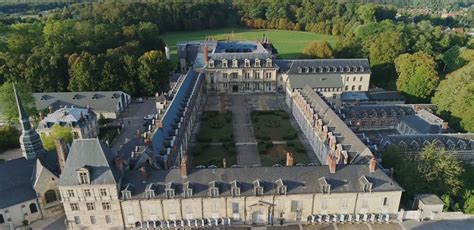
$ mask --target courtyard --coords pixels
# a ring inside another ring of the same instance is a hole
[[[225,158],[227,168],[236,165],[243,167],[285,165],[287,152],[292,152],[295,164],[301,164],[318,163],[315,157],[311,157],[312,151],[304,142],[304,138],[295,122],[293,122],[282,96],[277,94],[260,94],[250,95],[234,94],[228,95],[223,94],[219,95],[207,95],[206,102],[196,137],[193,142],[193,146],[190,151],[193,166],[213,166],[222,167]]]

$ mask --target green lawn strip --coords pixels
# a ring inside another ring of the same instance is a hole
[[[257,140],[270,140],[275,141],[292,140],[297,139],[297,134],[293,127],[289,121],[289,115],[284,111],[261,111],[257,112],[252,112],[251,117],[255,136]]]
[[[233,141],[233,136],[232,115],[230,112],[226,113],[221,113],[213,111],[207,111],[202,114],[201,120],[201,125],[197,140],[200,142],[229,142]]]
[[[177,52],[176,43],[179,41],[204,40],[209,34],[218,40],[248,40],[255,41],[260,39],[264,33],[271,41],[277,49],[281,58],[299,58],[301,52],[308,43],[312,41],[325,40],[332,45],[334,45],[339,37],[335,36],[301,31],[278,30],[239,28],[233,28],[229,27],[227,28],[182,32],[177,32],[167,33],[162,36],[163,39],[170,48],[172,60],[176,60],[176,50]]]
[[[281,164],[283,167],[286,163],[286,153],[290,151],[293,155],[294,160],[294,164],[301,163],[306,164],[310,163],[305,150],[304,146],[297,140],[295,141],[289,141],[288,145],[282,144],[274,145],[267,142],[261,142],[258,144],[259,154],[262,166],[272,166],[275,164]]]
[[[192,166],[205,165],[203,166],[215,165],[219,167],[222,167],[223,158],[226,158],[227,167],[237,164],[236,152],[235,151],[235,146],[232,142],[225,145],[211,145],[203,143],[199,143],[191,150],[192,156]]]

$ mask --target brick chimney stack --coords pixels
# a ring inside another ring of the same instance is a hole
[[[207,44],[205,44],[204,49],[204,57],[205,63],[207,66],[208,62],[208,48]]]
[[[293,166],[294,162],[293,154],[291,152],[287,152],[286,155],[286,166],[289,167]]]
[[[223,163],[222,161],[223,167],[224,168],[226,168],[227,165],[226,158],[223,158]]]
[[[442,125],[442,132],[447,132],[449,128],[449,123],[447,122],[443,122]]]
[[[377,167],[377,165],[376,158],[374,157],[372,157],[369,164],[369,168],[370,172],[375,172]]]
[[[180,170],[181,177],[186,178],[188,174],[188,168],[187,155],[183,155],[182,157]]]
[[[329,168],[330,173],[332,174],[336,172],[336,160],[332,155],[328,155],[326,162]]]
[[[60,170],[60,172],[61,174],[64,170],[68,153],[68,149],[65,141],[64,138],[59,138],[54,141],[57,153],[58,158],[58,162]]]

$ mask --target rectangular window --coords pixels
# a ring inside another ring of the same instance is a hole
[[[322,210],[326,210],[327,208],[327,200],[322,200],[321,208]]]
[[[99,192],[100,190],[100,195],[103,196],[107,196],[107,189],[100,189]]]
[[[389,206],[389,201],[387,197],[384,197],[383,200],[383,206]]]
[[[291,211],[294,212],[301,210],[302,201],[293,201],[295,200],[291,201]]]
[[[341,202],[341,206],[343,209],[347,209],[348,207],[348,200],[347,199],[343,199]]]
[[[238,74],[236,73],[231,73],[232,79],[238,79]]]
[[[362,202],[362,208],[368,208],[368,199],[363,199]]]
[[[112,223],[112,219],[110,215],[106,215],[105,217],[106,221],[107,224],[111,224]]]
[[[80,183],[82,184],[86,184],[90,183],[88,181],[88,177],[86,172],[81,172],[79,173],[80,179]]]
[[[87,197],[91,197],[91,190],[89,189],[84,189],[84,196]]]
[[[70,204],[71,210],[72,211],[79,211],[79,207],[78,203],[72,203]]]
[[[81,221],[79,216],[75,216],[74,218],[75,224],[79,224],[77,225],[81,224]]]
[[[91,225],[92,224],[96,224],[97,223],[96,218],[95,216],[90,216]]]
[[[233,204],[232,202],[232,213],[234,214],[238,214],[239,212],[239,203],[234,202]]]
[[[68,197],[75,197],[75,195],[74,190],[67,190]]]
[[[222,73],[223,79],[227,79],[227,73],[223,73],[223,75]]]
[[[103,210],[110,210],[111,208],[110,202],[103,202],[102,204]]]
[[[86,203],[87,210],[90,211],[95,210],[95,204],[93,203]]]

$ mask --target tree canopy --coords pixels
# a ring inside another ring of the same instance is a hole
[[[413,101],[426,101],[430,99],[439,81],[439,77],[436,68],[436,64],[433,58],[429,55],[423,52],[418,52],[414,54],[405,54],[401,55],[395,59],[395,66],[398,74],[398,78],[396,83],[398,91],[405,93]]]
[[[307,45],[302,52],[302,58],[331,58],[333,55],[332,49],[328,42],[324,41],[314,41],[316,42],[312,42]]]
[[[0,86],[0,108],[1,114],[6,121],[18,123],[18,109],[15,98],[13,90],[13,83],[7,82]],[[16,83],[16,88],[25,110],[30,116],[36,116],[36,112],[35,103],[34,99],[28,87],[20,83]]]

